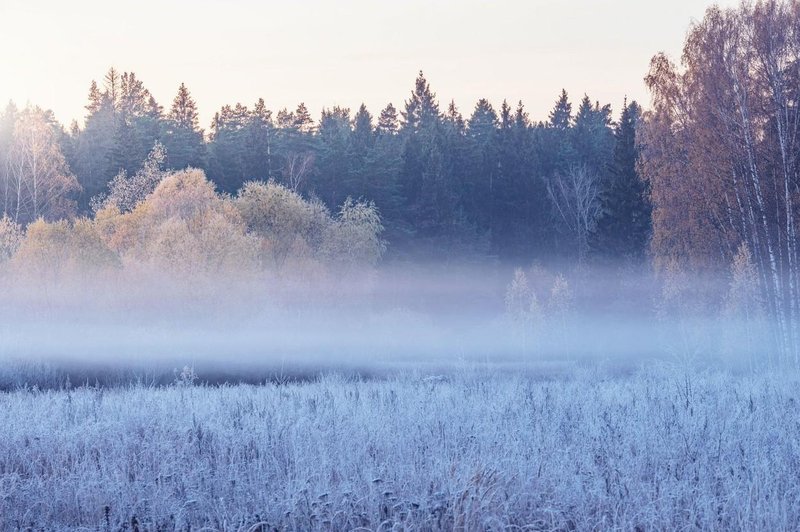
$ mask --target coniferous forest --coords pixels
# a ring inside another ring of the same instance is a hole
[[[198,105],[185,85],[181,83],[174,100],[165,106],[156,101],[136,74],[110,69],[101,81],[90,83],[84,124],[63,128],[48,111],[20,109],[10,102],[0,118],[0,158],[9,162],[3,166],[4,211],[15,223],[26,224],[40,216],[46,219],[92,215],[93,200],[107,193],[109,183],[119,174],[136,175],[157,143],[164,148],[163,170],[180,170],[190,167],[203,170],[219,193],[234,195],[249,181],[273,181],[335,210],[348,198],[373,202],[382,217],[389,257],[455,258],[533,260],[644,259],[650,231],[650,207],[644,184],[637,172],[636,130],[643,111],[635,101],[627,102],[615,117],[610,106],[583,96],[574,102],[562,91],[545,121],[532,121],[522,103],[503,102],[497,110],[484,98],[462,113],[455,102],[441,103],[421,71],[407,100],[372,112],[362,105],[357,111],[333,106],[315,118],[302,102],[293,110],[270,110],[263,98],[249,106],[239,103],[221,108],[207,129],[198,122]],[[62,180],[38,206],[15,193],[13,183],[25,179],[14,172],[14,153],[22,139],[14,127],[49,127],[48,140],[61,155],[58,171]]]

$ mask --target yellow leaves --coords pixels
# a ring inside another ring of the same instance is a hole
[[[12,266],[22,275],[35,278],[47,278],[56,280],[65,274],[77,275],[92,274],[100,271],[118,267],[120,263],[118,257],[106,244],[98,227],[93,221],[86,219],[79,219],[71,223],[65,220],[50,222],[39,219],[29,225],[25,236],[19,249],[12,259]]]
[[[164,220],[176,216],[183,219],[191,218],[201,211],[207,209],[221,209],[224,199],[217,195],[212,184],[201,170],[188,169],[173,174],[163,179],[146,201],[152,211],[152,215],[157,219]]]
[[[40,219],[29,226],[27,234],[13,260],[16,269],[26,275],[45,276],[56,281],[69,273],[84,274],[120,268],[133,275],[160,276],[167,282],[179,281],[189,283],[198,278],[246,278],[251,274],[262,274],[265,267],[279,272],[288,271],[297,276],[318,275],[330,264],[338,266],[373,265],[383,251],[383,242],[378,238],[382,228],[378,214],[373,205],[348,201],[335,219],[321,203],[306,201],[297,194],[276,183],[248,183],[235,200],[217,193],[202,171],[189,169],[166,176],[154,191],[129,212],[121,212],[116,204],[109,202],[97,211],[94,220],[84,219],[48,223]]]
[[[294,192],[273,182],[247,182],[235,200],[235,205],[249,231],[263,240],[262,251],[266,252],[261,258],[277,266],[282,266],[293,249],[300,247],[308,247],[309,237],[319,218],[312,205]],[[326,210],[322,215],[322,226],[328,225],[330,218]]]
[[[256,266],[256,243],[254,239],[245,234],[241,227],[221,213],[208,211],[187,221],[173,216],[156,227],[143,247],[144,254],[139,258],[160,269],[165,268],[171,272],[185,274],[229,274],[245,271],[254,271]]]
[[[169,175],[159,185],[154,192],[129,213],[121,214],[115,208],[105,208],[97,213],[97,220],[109,245],[129,261],[134,261],[157,271],[165,271],[184,275],[233,273],[243,271],[252,271],[255,267],[256,242],[245,234],[245,226],[238,211],[227,198],[218,195],[201,170],[190,169]]]

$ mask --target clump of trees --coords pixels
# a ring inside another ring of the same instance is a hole
[[[244,224],[236,209],[227,198],[218,195],[201,170],[188,169],[170,174],[161,181],[153,192],[129,212],[120,212],[116,205],[111,205],[97,212],[97,222],[109,245],[123,260],[150,267],[157,272],[165,270],[188,275],[201,274],[221,276],[226,272],[248,271],[254,262],[254,241],[246,232]]]
[[[10,104],[3,117],[0,138],[0,202],[3,215],[12,219],[15,223],[26,224],[39,218],[53,220],[73,215],[77,209],[73,196],[81,187],[70,170],[62,150],[60,136],[63,132],[51,113],[32,107],[19,112]]]
[[[363,104],[356,110],[340,107],[324,109],[316,121],[305,104],[273,113],[262,98],[250,106],[238,103],[221,107],[206,132],[198,122],[198,106],[185,83],[180,85],[171,106],[163,108],[134,73],[110,69],[102,81],[90,84],[84,125],[73,123],[66,132],[45,112],[35,124],[44,132],[53,171],[45,177],[34,176],[26,166],[12,173],[0,170],[9,192],[4,195],[3,212],[25,225],[40,216],[49,219],[93,214],[107,201],[116,202],[121,211],[131,210],[140,197],[126,197],[134,190],[151,192],[159,178],[157,173],[143,168],[154,145],[160,146],[158,170],[175,171],[190,167],[203,170],[217,192],[234,195],[250,181],[274,182],[307,199],[312,198],[336,215],[348,197],[374,203],[380,214],[389,251],[399,256],[495,258],[528,260],[618,258],[642,260],[649,235],[649,212],[636,168],[635,133],[640,112],[635,102],[625,104],[619,123],[613,123],[611,108],[584,96],[575,109],[566,92],[562,92],[547,120],[532,122],[521,101],[514,107],[505,102],[498,108],[481,98],[466,117],[453,102],[442,105],[421,71],[407,99],[398,108],[390,103],[374,116]],[[9,107],[0,119],[0,161],[9,159],[32,124],[30,112]],[[32,202],[25,186],[47,180],[49,194]],[[18,198],[13,192],[17,183],[23,184]]]
[[[687,35],[680,67],[663,55],[654,56],[647,82],[653,94],[653,109],[648,113],[641,134],[642,154],[640,168],[651,190],[653,234],[652,247],[656,268],[663,269],[674,262],[695,272],[720,271],[720,265],[739,264],[733,276],[741,275],[744,261],[743,249],[747,249],[758,292],[773,325],[770,340],[782,363],[800,364],[800,307],[797,235],[799,198],[800,128],[800,31],[800,11],[794,2],[766,0],[729,9],[712,7]]]
[[[506,288],[505,299],[505,316],[511,332],[518,341],[523,357],[559,354],[566,354],[570,348],[569,333],[574,332],[575,322],[574,294],[568,281],[562,274],[552,275],[542,268],[535,266],[526,271],[520,268],[515,269],[512,279]]]
[[[322,271],[345,267],[351,269],[369,268],[379,259],[384,250],[380,217],[374,205],[347,199],[335,217],[319,202],[307,201],[283,186],[273,182],[250,182],[234,197],[217,192],[202,170],[190,169],[166,173],[156,168],[162,157],[158,145],[140,172],[129,178],[122,174],[112,182],[109,193],[97,202],[98,209],[94,218],[84,217],[51,221],[40,218],[24,228],[7,217],[0,218],[0,260],[8,261],[14,274],[38,284],[92,278],[100,274],[139,275],[165,277],[171,281],[189,284],[205,279],[215,282],[239,275],[253,279],[266,272],[290,277],[300,268]]]

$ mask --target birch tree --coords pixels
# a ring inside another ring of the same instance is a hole
[[[548,194],[557,213],[567,230],[575,239],[577,254],[579,262],[583,262],[588,251],[588,241],[590,233],[594,230],[600,210],[598,177],[587,169],[586,165],[572,166],[566,174],[557,174],[548,185]]]
[[[703,20],[695,25],[687,36],[680,68],[663,56],[654,57],[647,82],[653,94],[654,108],[648,115],[642,137],[642,171],[651,184],[653,207],[653,252],[662,262],[677,259],[694,268],[705,269],[731,263],[742,243],[750,250],[760,289],[773,325],[771,340],[782,364],[800,365],[797,234],[799,133],[800,127],[800,7],[794,2],[767,0],[733,9],[709,8]]]
[[[80,186],[70,171],[59,145],[52,119],[47,113],[38,108],[28,108],[21,112],[15,123],[12,140],[7,154],[6,171],[3,175],[4,181],[1,186],[3,213],[17,223],[26,224],[38,218],[55,219],[71,216],[75,210],[75,202],[71,197],[80,190]]]

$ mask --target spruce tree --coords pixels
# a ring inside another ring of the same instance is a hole
[[[549,116],[549,126],[557,129],[564,130],[568,129],[570,127],[572,119],[572,106],[568,99],[568,95],[565,89],[563,89],[554,107]]]
[[[203,133],[199,126],[197,106],[185,84],[181,83],[168,115],[164,143],[167,153],[167,168],[174,169],[180,169],[188,167],[205,168],[205,147]]]
[[[614,136],[615,141],[608,182],[601,195],[601,213],[593,239],[593,247],[596,253],[607,258],[635,260],[640,260],[644,258],[650,233],[651,221],[651,208],[645,183],[637,172],[639,149],[636,142],[636,131],[641,115],[641,107],[635,101],[624,105],[620,120],[615,129]]]
[[[105,191],[107,183],[120,171],[118,147],[121,141],[117,130],[118,110],[116,106],[119,88],[119,75],[113,67],[105,76],[102,91],[95,81],[91,81],[86,108],[87,112],[84,129],[72,131],[72,149],[65,152],[70,167],[81,186],[81,192],[78,198],[78,209],[82,212],[88,212],[91,198]]]
[[[305,104],[301,102],[294,113],[294,117],[293,126],[299,131],[304,134],[309,134],[314,132],[314,122]]]
[[[485,231],[493,231],[493,216],[496,209],[495,200],[496,188],[495,183],[498,168],[497,151],[497,137],[498,117],[490,103],[485,99],[481,99],[477,103],[468,123],[467,135],[469,140],[469,156],[468,175],[466,181],[466,189],[463,194],[469,217],[474,221]]]
[[[274,135],[274,125],[271,111],[267,108],[262,97],[255,104],[249,115],[247,126],[246,146],[247,152],[247,179],[268,180],[273,177],[272,154]]]
[[[341,205],[348,196],[358,196],[364,193],[355,189],[351,180],[351,163],[348,156],[348,152],[351,146],[351,127],[350,110],[346,108],[336,107],[332,109],[324,109],[319,122],[318,135],[318,155],[316,163],[316,173],[314,183],[314,190],[330,208],[334,209]]]
[[[125,72],[119,78],[119,84],[116,113],[114,145],[112,154],[113,166],[118,171],[124,171],[131,175],[137,172],[147,157],[155,142],[161,138],[161,125],[160,108],[150,93],[134,73]]]
[[[199,130],[199,121],[197,107],[195,102],[191,96],[190,92],[184,83],[181,83],[178,92],[173,101],[168,117],[173,127],[191,130]]]
[[[239,190],[246,180],[260,178],[255,175],[250,175],[248,159],[253,155],[248,147],[249,136],[253,133],[247,129],[253,119],[246,106],[238,103],[234,106],[226,105],[216,114],[212,123],[211,136],[209,147],[209,174],[219,190],[228,193],[234,193]]]
[[[576,157],[574,164],[582,165],[600,177],[605,178],[614,147],[614,133],[612,127],[611,110],[610,105],[600,106],[599,102],[592,103],[586,94],[582,100],[574,120],[572,131],[572,146]]]
[[[372,122],[372,116],[367,109],[364,103],[362,103],[353,120],[353,127],[352,146],[357,155],[362,155],[374,144],[374,134]]]
[[[396,110],[392,103],[390,103],[381,111],[376,130],[377,135],[395,135],[399,130],[399,126],[398,115]]]

